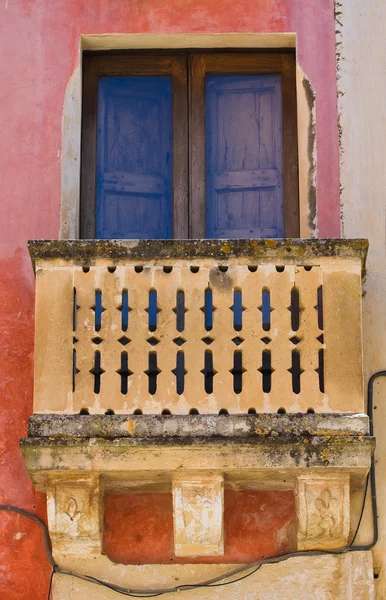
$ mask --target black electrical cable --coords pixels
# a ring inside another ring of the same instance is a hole
[[[55,573],[69,576],[104,587],[126,596],[140,598],[150,598],[160,596],[165,594],[186,591],[203,587],[216,587],[238,582],[252,575],[264,565],[279,563],[294,557],[307,556],[337,555],[355,551],[366,551],[372,549],[378,540],[377,503],[376,495],[375,464],[374,457],[372,457],[370,470],[366,483],[361,511],[355,533],[350,545],[334,550],[316,550],[298,551],[266,558],[244,565],[229,572],[203,582],[194,584],[187,584],[170,588],[147,590],[141,590],[125,588],[114,584],[108,583],[93,577],[62,569],[56,564],[52,554],[49,532],[45,523],[35,515],[17,507],[8,505],[0,505],[0,510],[8,510],[22,515],[35,521],[43,530],[46,551],[52,568],[49,593],[49,598],[52,586],[52,580]],[[371,485],[371,494],[373,529],[373,539],[370,543],[355,546],[353,545],[360,527],[364,512],[369,480]],[[386,377],[386,370],[375,373],[371,376],[368,383],[368,402],[369,430],[370,436],[374,435],[373,412],[373,382],[380,377]],[[244,572],[250,569],[254,570],[238,579],[226,582],[224,580]]]
[[[97,584],[116,592],[126,596],[138,598],[150,598],[160,596],[169,593],[188,591],[192,589],[218,587],[233,584],[245,579],[252,575],[260,569],[262,565],[261,563],[249,573],[231,581],[216,583],[211,583],[227,579],[237,573],[242,572],[255,566],[252,564],[238,568],[231,572],[226,573],[210,580],[195,584],[186,584],[173,588],[155,591],[156,590],[130,590],[117,585],[105,582],[93,577],[81,575],[77,573],[68,571],[63,571],[59,568],[56,572],[63,575],[68,575],[88,582]]]
[[[365,487],[362,504],[361,511],[357,526],[354,534],[352,539],[349,546],[353,546],[354,543],[360,528],[360,526],[363,516],[365,508],[369,481],[369,473],[366,478],[366,482]]]
[[[372,549],[378,541],[379,532],[378,529],[377,508],[376,489],[375,464],[374,455],[371,459],[371,465],[369,473],[367,477],[361,512],[356,530],[350,545],[353,549],[366,551]],[[371,484],[371,496],[373,528],[373,540],[368,544],[354,547],[353,544],[357,536],[360,526],[365,508],[369,480]],[[367,413],[369,417],[369,435],[374,436],[373,402],[373,394],[374,382],[381,377],[386,377],[386,370],[382,370],[375,373],[370,377],[368,384],[368,392]]]
[[[262,566],[263,565],[260,565],[257,567],[249,573],[235,580],[230,581],[228,582],[224,582],[219,584],[215,584],[203,586],[200,587],[216,587],[228,585],[239,582],[243,580],[257,572]]]
[[[51,594],[53,582],[53,577],[55,573],[55,570],[53,566],[51,573],[49,585],[48,596],[47,595],[47,600],[51,600]]]

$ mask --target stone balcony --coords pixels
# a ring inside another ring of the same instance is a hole
[[[362,383],[361,285],[368,243],[360,240],[196,240],[188,241],[36,241],[29,244],[36,275],[36,314],[34,414],[29,422],[29,437],[21,442],[27,468],[37,488],[48,493],[48,517],[55,555],[100,554],[104,491],[171,491],[173,495],[174,545],[176,556],[220,556],[224,553],[223,518],[224,488],[291,490],[296,497],[298,549],[337,548],[348,543],[351,521],[350,496],[361,490],[369,469],[375,441],[369,435]],[[334,527],[325,528],[320,506]],[[188,513],[193,524],[189,532],[185,526]]]

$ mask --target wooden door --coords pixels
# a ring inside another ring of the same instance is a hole
[[[298,237],[299,231],[295,58],[292,53],[216,53],[187,51],[180,54],[129,54],[116,55],[92,53],[85,55],[83,65],[82,148],[80,232],[82,238],[127,238],[282,237]]]
[[[206,238],[279,237],[284,236],[284,219],[282,146],[281,75],[207,75],[205,81],[206,117]]]

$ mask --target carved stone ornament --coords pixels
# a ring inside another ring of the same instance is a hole
[[[54,553],[79,555],[93,553],[99,554],[101,546],[100,537],[100,498],[99,479],[95,477],[70,478],[63,478],[52,480],[47,490],[48,519],[50,532]]]
[[[298,541],[298,549],[329,549],[338,548],[346,545],[348,540],[350,511],[349,488],[349,476],[344,474],[310,479],[305,476],[299,477],[297,483]]]
[[[77,509],[78,505],[74,497],[70,497],[68,501],[67,508],[67,512],[59,513],[58,518],[63,520],[62,529],[67,531],[69,536],[75,538],[79,536],[79,521],[81,517],[81,513]]]
[[[224,554],[223,530],[223,490],[224,484],[222,475],[193,475],[185,474],[175,476],[173,482],[173,507],[174,529],[174,547],[176,556],[216,556]]]

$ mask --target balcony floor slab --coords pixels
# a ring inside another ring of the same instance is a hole
[[[50,477],[66,477],[89,472],[99,474],[107,489],[124,489],[131,487],[142,489],[162,489],[170,485],[173,473],[186,471],[199,473],[208,472],[224,474],[226,487],[263,489],[293,489],[296,478],[303,474],[320,473],[350,473],[352,487],[361,486],[368,471],[375,444],[374,438],[367,435],[368,427],[367,417],[363,415],[350,416],[346,415],[260,415],[224,417],[214,416],[165,417],[143,416],[80,416],[36,415],[30,419],[29,437],[21,441],[21,446],[31,478],[38,488],[44,490]]]

